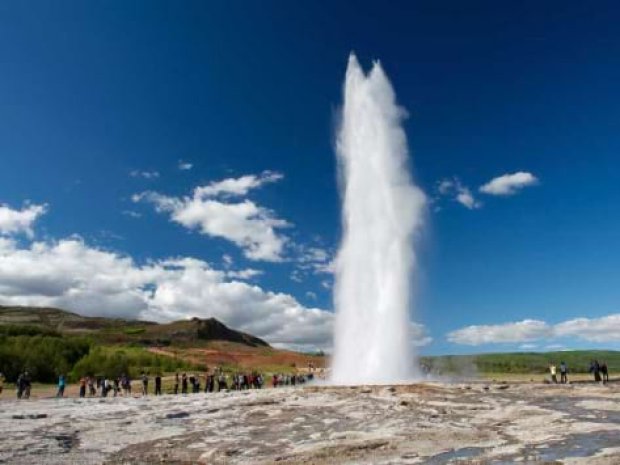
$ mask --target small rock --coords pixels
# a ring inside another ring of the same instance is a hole
[[[187,418],[188,416],[189,418],[190,414],[186,412],[177,412],[173,413],[170,413],[166,414],[166,418],[169,419]]]

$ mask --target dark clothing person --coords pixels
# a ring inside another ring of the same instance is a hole
[[[593,373],[595,382],[599,382],[601,381],[600,370],[600,366],[597,360],[594,360],[591,364],[590,368],[590,372]]]
[[[84,398],[86,394],[86,378],[82,377],[79,382],[80,387],[79,392],[79,396],[80,398]]]
[[[567,374],[568,370],[567,366],[565,362],[561,362],[560,367],[560,382],[564,384],[568,382],[567,378]]]
[[[184,373],[183,373],[181,381],[181,390],[182,394],[187,394],[188,392],[188,382],[187,375]]]
[[[609,382],[608,367],[606,363],[604,362],[603,362],[600,367],[603,382],[605,383]]]
[[[160,375],[157,375],[155,378],[155,395],[161,395],[162,393],[162,379]]]
[[[174,393],[174,395],[178,394],[179,386],[179,375],[177,372],[175,375]]]

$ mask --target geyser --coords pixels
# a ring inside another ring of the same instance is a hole
[[[388,383],[409,380],[415,374],[412,347],[410,317],[411,288],[416,256],[413,249],[413,237],[422,222],[426,196],[413,183],[410,175],[406,135],[401,125],[405,111],[397,105],[394,91],[380,63],[375,62],[369,74],[365,75],[353,53],[349,58],[344,87],[344,101],[336,148],[341,185],[343,237],[336,261],[334,297],[336,318],[331,380],[337,384]]]

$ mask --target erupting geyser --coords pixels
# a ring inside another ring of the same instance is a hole
[[[410,319],[412,273],[415,265],[413,235],[421,225],[426,197],[412,182],[409,172],[406,136],[401,126],[405,111],[397,105],[393,89],[380,64],[375,62],[369,74],[365,75],[353,53],[349,58],[345,82],[341,125],[337,140],[337,156],[341,181],[343,236],[336,262],[334,298],[336,318],[332,372],[332,383],[341,384],[386,383],[409,380],[414,374]]]

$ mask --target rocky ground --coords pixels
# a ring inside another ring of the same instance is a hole
[[[535,384],[445,384],[426,383],[388,387],[311,387],[274,389],[255,391],[138,398],[5,400],[0,405],[0,462],[14,464],[138,464],[142,463],[267,464],[509,464],[513,463],[620,464],[620,385],[580,385],[567,386]]]

